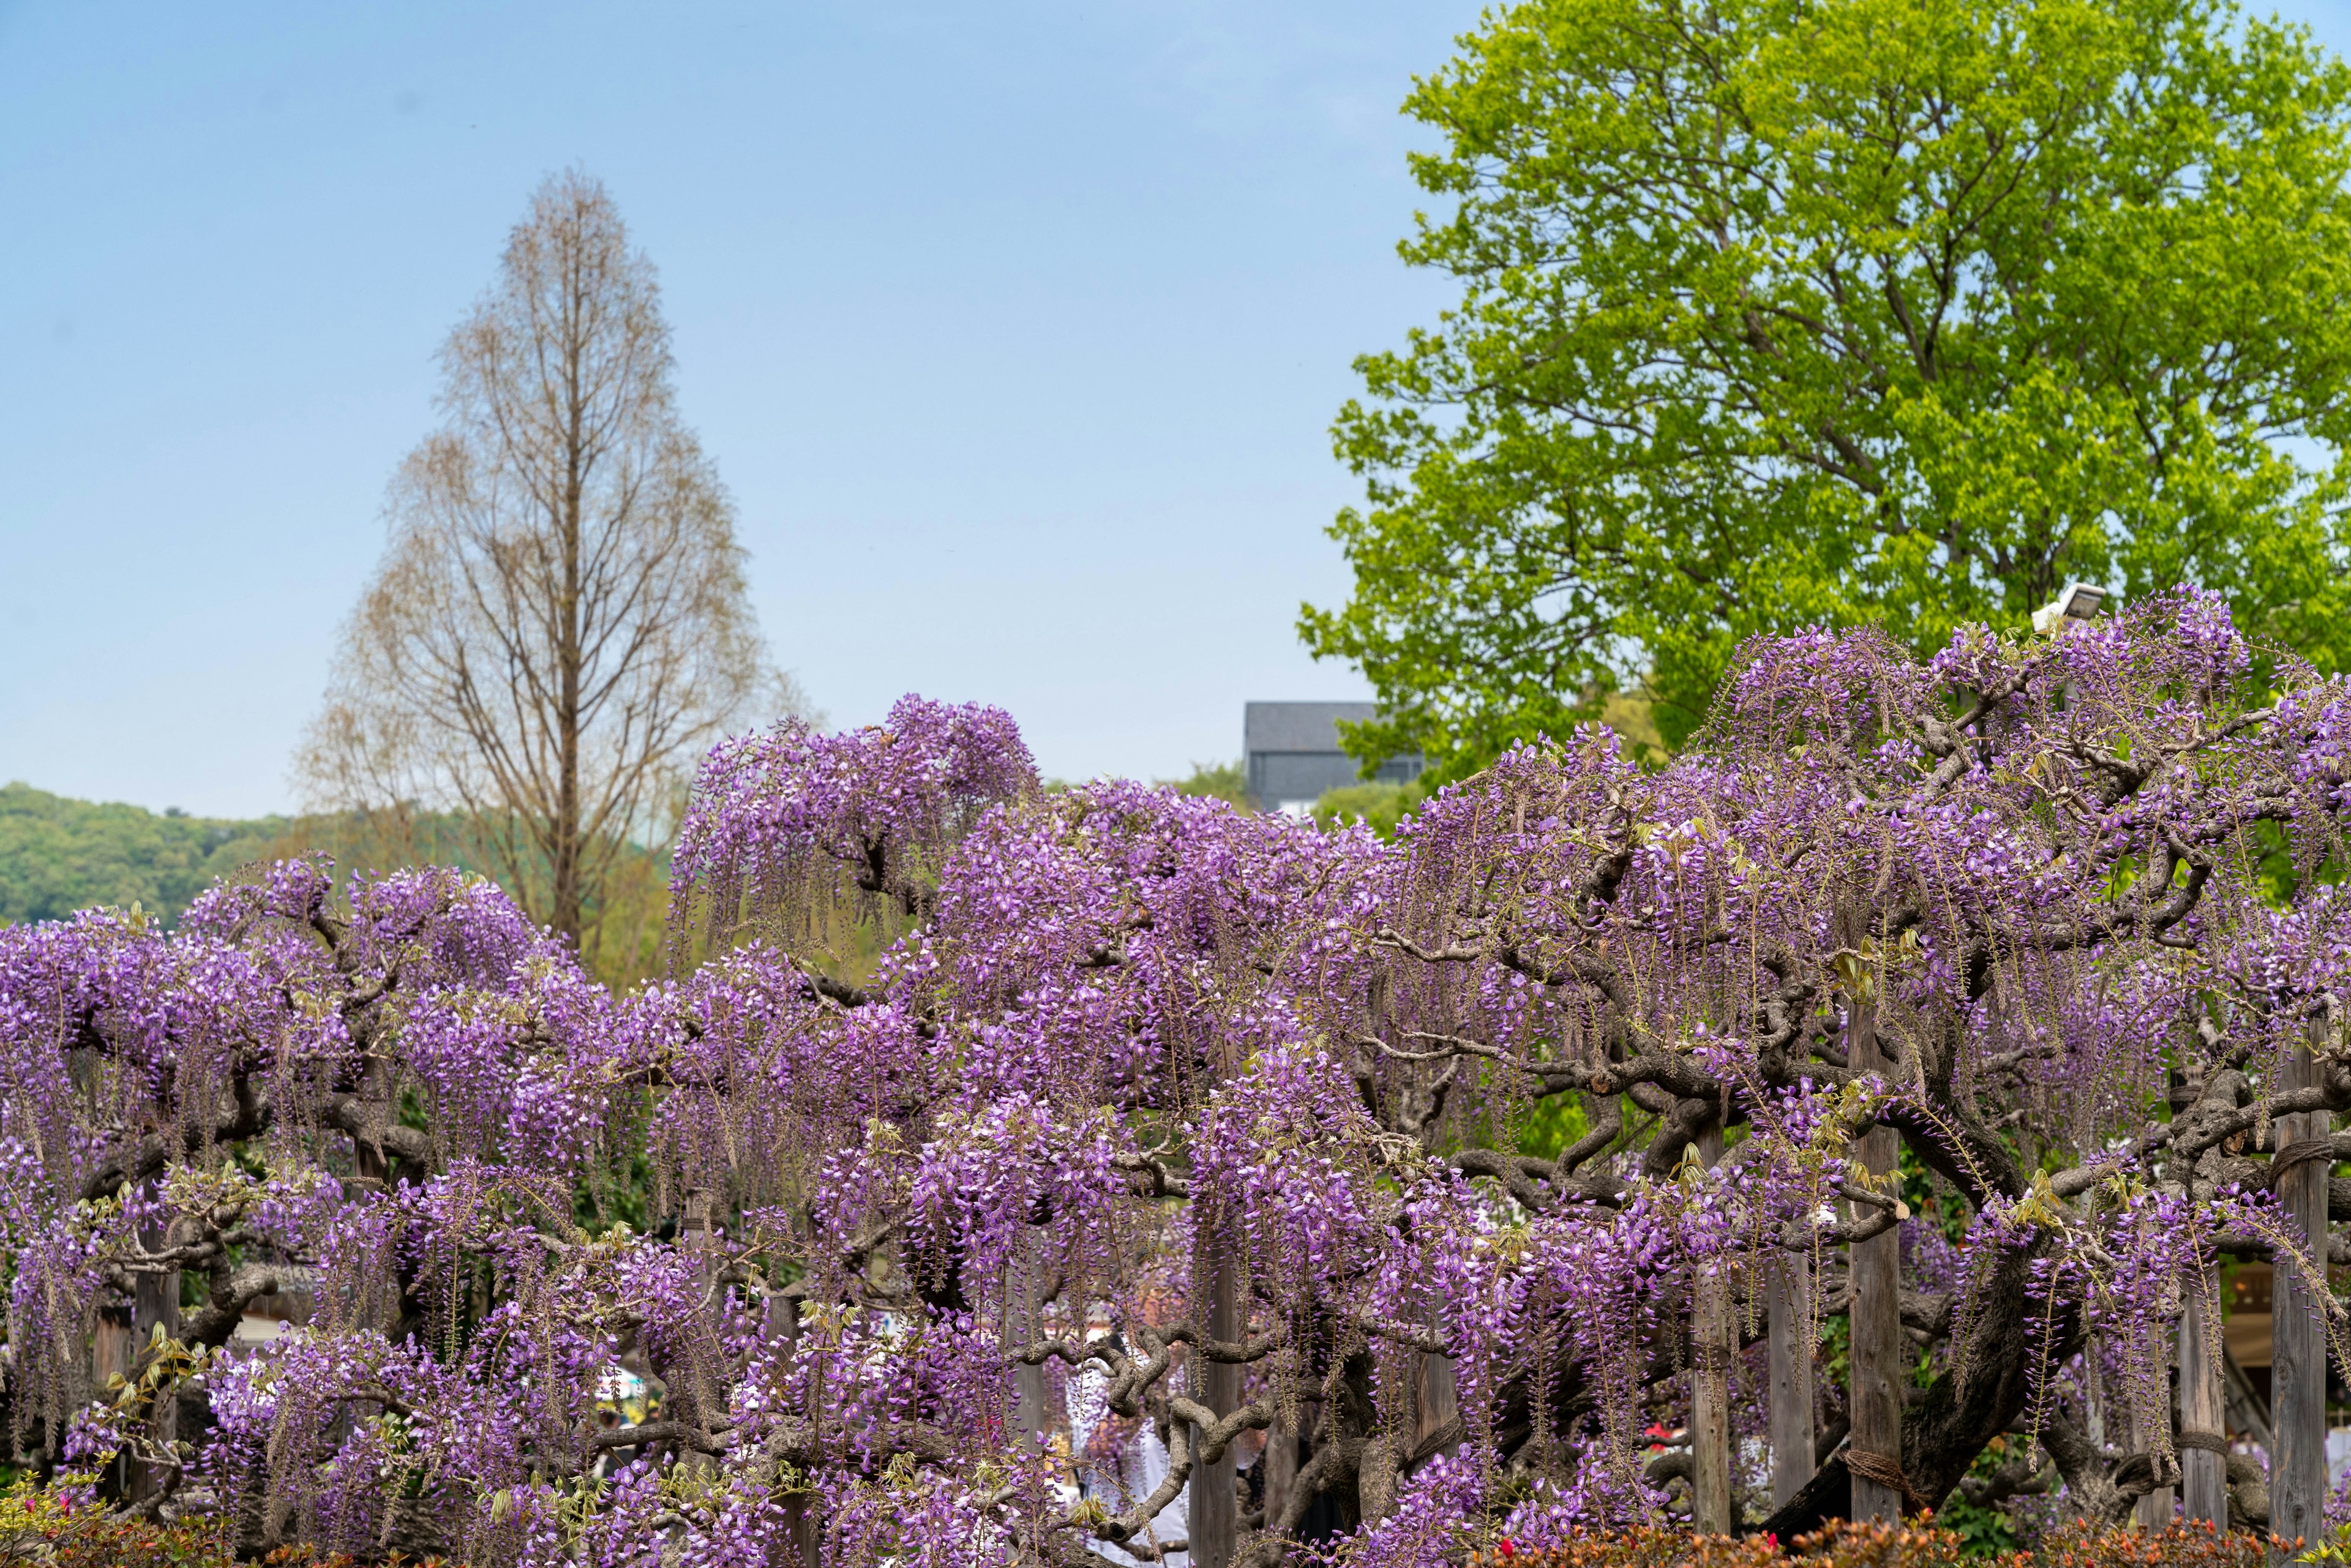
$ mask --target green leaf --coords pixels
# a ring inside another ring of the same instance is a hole
[[[2351,665],[2351,541],[2343,520],[2351,392],[2351,75],[2305,33],[2195,0],[1532,0],[1491,11],[1405,106],[1437,139],[1412,172],[1435,200],[1402,252],[1459,290],[1438,321],[1357,362],[1364,394],[1339,412],[1332,438],[1365,496],[1331,525],[1354,574],[1344,605],[1302,608],[1299,630],[1313,653],[1360,666],[1385,710],[1348,741],[1365,758],[1421,748],[1438,779],[1465,776],[1515,741],[1603,716],[1630,737],[1621,694],[1638,693],[1663,744],[1687,737],[1748,636],[1873,622],[1922,652],[1971,622],[2014,633],[2071,579],[2137,597],[2185,581],[2225,592],[2243,626],[2336,671]]]

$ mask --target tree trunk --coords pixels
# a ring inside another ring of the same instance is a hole
[[[1772,1495],[1775,1509],[1791,1501],[1812,1476],[1815,1463],[1813,1351],[1807,1304],[1810,1258],[1791,1254],[1773,1267],[1768,1301],[1770,1354],[1770,1429],[1772,1460]]]
[[[1905,1372],[1899,1308],[1899,1229],[1891,1227],[1875,1237],[1851,1245],[1851,1450],[1898,1473],[1902,1457],[1901,1386]],[[1905,1500],[1901,1489],[1855,1473],[1852,1478],[1851,1518],[1899,1521]],[[1898,1166],[1896,1132],[1882,1124],[1856,1142],[1855,1155],[1879,1191]],[[1849,1034],[1849,1060],[1855,1071],[1883,1071],[1886,1066],[1876,1038],[1874,1002],[1855,1005]],[[1857,1216],[1875,1212],[1856,1206]]]
[[[1696,1281],[1691,1410],[1693,1529],[1703,1534],[1729,1535],[1734,1527],[1730,1462],[1729,1374],[1732,1324],[1727,1277],[1718,1270]],[[1698,1157],[1710,1168],[1720,1161],[1723,1148],[1723,1132],[1718,1121],[1698,1136]]]
[[[2182,1315],[2179,1335],[2179,1369],[2182,1486],[2185,1516],[2190,1521],[2206,1521],[2223,1531],[2228,1528],[2228,1503],[2224,1454],[2191,1446],[2192,1434],[2212,1438],[2224,1437],[2224,1375],[2220,1362],[2220,1347],[2208,1334],[2206,1286],[2200,1278],[2191,1287]]]
[[[590,461],[584,427],[586,395],[580,382],[580,339],[567,342],[569,418],[564,438],[567,480],[558,522],[562,557],[561,601],[556,608],[558,689],[554,716],[559,774],[549,860],[553,926],[578,945],[584,925],[580,882],[582,674],[585,653],[582,621],[585,465]]]
[[[1238,1515],[1234,1453],[1229,1446],[1213,1464],[1196,1461],[1189,1478],[1188,1557],[1192,1568],[1231,1568],[1237,1542]],[[1208,1232],[1195,1260],[1196,1320],[1207,1337],[1229,1342],[1244,1338],[1236,1257],[1226,1216],[1215,1216],[1203,1228]],[[1190,1361],[1189,1378],[1193,1397],[1217,1416],[1228,1414],[1239,1405],[1240,1367],[1211,1361],[1195,1353]],[[1200,1434],[1196,1427],[1193,1439],[1196,1448]]]
[[[2272,1531],[2286,1542],[2318,1542],[2324,1533],[2322,1516],[2326,1496],[2325,1419],[2326,1343],[2319,1314],[2329,1304],[2315,1300],[2300,1269],[2280,1257],[2273,1271],[2273,1374]],[[2326,1266],[2326,1212],[2331,1159],[2299,1159],[2274,1182],[2289,1216],[2288,1233],[2307,1249],[2321,1281]],[[2299,1141],[2328,1138],[2327,1116],[2322,1113],[2277,1117],[2274,1136],[2281,1154]],[[2306,1042],[2296,1047],[2283,1067],[2281,1087],[2289,1091],[2312,1085],[2316,1080]]]

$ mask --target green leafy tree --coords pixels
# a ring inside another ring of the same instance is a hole
[[[1247,783],[1245,760],[1238,759],[1221,763],[1195,763],[1190,776],[1180,780],[1162,780],[1185,795],[1212,797],[1224,800],[1238,807],[1247,808]]]
[[[2346,665],[2342,460],[2351,384],[2351,75],[2303,32],[2182,0],[1533,0],[1494,12],[1406,105],[1445,144],[1412,167],[1446,210],[1422,216],[1402,254],[1459,282],[1460,302],[1400,349],[1358,361],[1365,391],[1336,421],[1337,453],[1367,482],[1367,504],[1334,522],[1355,577],[1343,609],[1304,608],[1301,631],[1316,654],[1354,661],[1373,680],[1389,716],[1350,737],[1366,758],[1421,748],[1443,776],[1464,773],[1514,738],[1596,716],[1613,693],[1640,691],[1669,744],[1687,734],[1746,635],[1874,620],[1923,649],[1970,621],[2014,629],[2074,578],[2134,596],[2186,580],[2227,592],[2242,624],[2335,669]]]
[[[1314,820],[1326,828],[1360,822],[1368,825],[1380,838],[1393,839],[1403,818],[1414,811],[1425,799],[1426,791],[1417,780],[1403,784],[1373,779],[1324,791],[1311,810]]]

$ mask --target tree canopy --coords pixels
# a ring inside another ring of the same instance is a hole
[[[1352,743],[1367,757],[1417,748],[1456,778],[1537,731],[1562,734],[1621,688],[1644,690],[1669,742],[1688,734],[1742,638],[1822,624],[1876,624],[1923,653],[1970,622],[2015,632],[2070,579],[2101,583],[2134,599],[2185,581],[2223,592],[2248,632],[2297,649],[2325,670],[2346,664],[2341,465],[2351,380],[2351,75],[2299,29],[2248,20],[2209,0],[1529,0],[1493,12],[1405,106],[1441,142],[1411,167],[1437,205],[1401,252],[1459,283],[1459,301],[1401,348],[1359,360],[1365,392],[1336,422],[1335,445],[1369,493],[1332,526],[1355,573],[1345,606],[1305,609],[1301,629],[1314,652],[1360,664],[1388,713]]]
[[[296,760],[309,804],[328,811],[438,811],[468,828],[470,859],[492,868],[527,910],[595,952],[615,871],[674,825],[674,795],[697,755],[722,734],[803,706],[789,679],[770,666],[749,600],[730,498],[674,403],[669,332],[654,272],[601,183],[575,171],[549,178],[509,237],[496,282],[443,347],[444,426],[410,454],[390,490],[391,544],[347,626],[326,697]]]

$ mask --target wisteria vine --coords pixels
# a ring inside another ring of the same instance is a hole
[[[1166,1555],[1190,1486],[1236,1484],[1245,1560],[1405,1567],[1682,1511],[1658,1437],[1684,1418],[1697,1303],[1718,1299],[1751,1347],[1771,1282],[1799,1260],[1811,1339],[1850,1305],[1842,1249],[1897,1226],[1908,1239],[1902,1320],[1929,1366],[1905,1416],[1901,1470],[1924,1498],[1949,1496],[1995,1438],[2027,1428],[2087,1508],[2127,1507],[2124,1454],[2081,1431],[2083,1378],[2135,1426],[2148,1482],[2175,1458],[2160,1344],[2221,1258],[2264,1258],[2323,1281],[2283,1223],[2267,1162],[2278,1117],[2351,1111],[2351,901],[2340,896],[2351,686],[2248,646],[2213,598],[2184,591],[2050,638],[1966,632],[1925,664],[1868,630],[1756,643],[1687,752],[1645,769],[1600,728],[1513,750],[1381,838],[1123,782],[1048,789],[1003,713],[904,699],[883,726],[830,736],[793,724],[721,746],[705,762],[674,854],[674,977],[616,997],[486,882],[434,869],[344,882],[302,860],[214,889],[172,931],[115,910],[0,932],[0,1243],[10,1261],[7,1385],[11,1440],[112,1507],[228,1513],[246,1544],[451,1551],[477,1564],[1126,1563]],[[1841,1509],[1846,1476],[1832,1450],[1799,1499],[1762,1523],[1789,1533]],[[261,1344],[239,1336],[249,1308],[300,1288],[308,1321]],[[1851,1145],[1878,1125],[1901,1134],[1913,1186],[1871,1176]],[[124,1321],[130,1349],[110,1380],[91,1346]],[[1864,1019],[1886,1065],[1855,1064]]]

